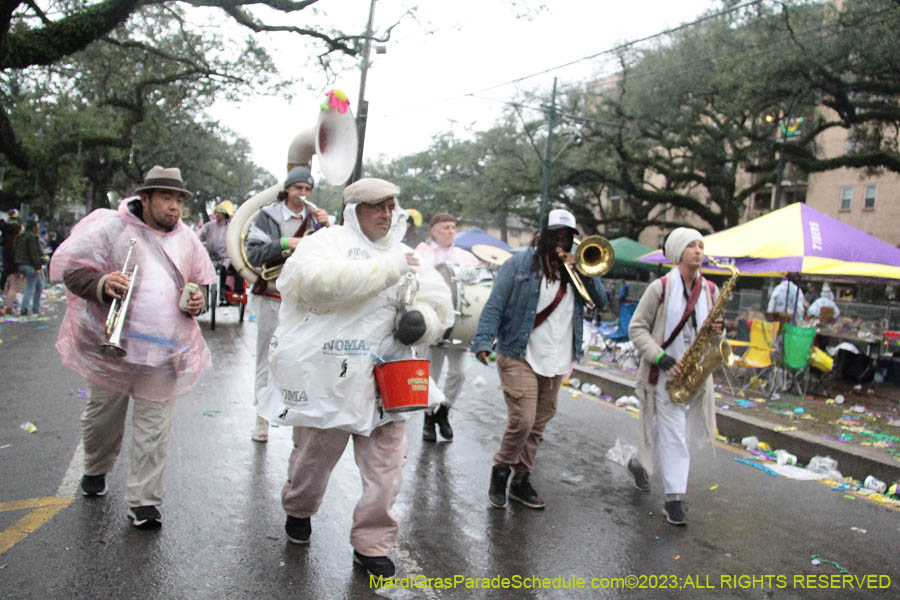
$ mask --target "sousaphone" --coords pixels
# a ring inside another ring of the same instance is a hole
[[[344,183],[351,175],[355,164],[358,145],[357,129],[352,110],[345,105],[345,112],[340,112],[334,97],[343,97],[347,105],[346,96],[336,90],[328,94],[332,97],[331,105],[322,105],[316,126],[299,133],[290,144],[287,157],[287,172],[298,165],[310,168],[313,155],[318,156],[318,165],[325,179],[336,185]],[[253,282],[260,276],[267,280],[277,278],[281,266],[260,269],[248,261],[245,248],[251,225],[257,214],[263,206],[277,201],[278,194],[283,188],[283,182],[279,182],[257,194],[241,204],[230,221],[226,235],[227,252],[232,264],[244,279]],[[311,202],[307,202],[313,211],[317,208]]]

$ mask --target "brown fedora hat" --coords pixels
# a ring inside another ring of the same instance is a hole
[[[156,189],[165,189],[177,191],[185,194],[189,201],[192,197],[192,193],[187,190],[181,176],[180,168],[164,168],[160,166],[154,166],[148,172],[143,183],[135,189],[135,193]]]

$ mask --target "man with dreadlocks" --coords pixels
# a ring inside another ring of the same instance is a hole
[[[546,426],[556,412],[557,396],[561,381],[582,354],[582,341],[584,302],[575,289],[562,263],[575,264],[571,253],[576,227],[574,216],[566,210],[556,209],[550,211],[541,231],[537,233],[530,248],[506,261],[500,269],[480,318],[472,349],[479,361],[486,364],[496,337],[497,365],[508,412],[508,419],[499,450],[494,456],[488,498],[494,508],[505,508],[509,498],[531,508],[542,509],[545,505],[530,483],[536,452]],[[606,302],[605,288],[593,279],[581,278],[596,306],[603,307]],[[514,476],[507,495],[507,485],[514,470]]]

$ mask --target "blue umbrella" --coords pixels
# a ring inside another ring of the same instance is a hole
[[[474,245],[480,244],[484,244],[500,248],[507,251],[512,250],[510,246],[501,240],[492,236],[480,228],[475,227],[456,234],[454,238],[454,245],[470,251]]]

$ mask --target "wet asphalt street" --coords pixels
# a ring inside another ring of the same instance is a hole
[[[457,434],[453,443],[422,444],[420,415],[409,420],[409,448],[403,487],[394,509],[402,525],[393,555],[403,587],[376,592],[390,598],[572,598],[584,597],[897,598],[900,587],[897,542],[900,537],[900,512],[809,482],[776,477],[733,460],[741,454],[731,448],[694,449],[686,528],[665,523],[658,476],[649,495],[634,489],[627,471],[604,457],[617,438],[637,439],[637,420],[629,413],[562,389],[557,417],[548,426],[532,480],[548,507],[539,512],[514,504],[502,511],[488,507],[486,496],[491,464],[506,418],[495,371],[470,359],[464,393],[450,417]],[[308,547],[285,543],[280,495],[291,445],[289,428],[272,428],[268,444],[254,443],[249,436],[254,417],[251,399],[255,323],[238,324],[236,308],[219,309],[217,330],[210,332],[206,316],[200,319],[214,358],[214,367],[195,390],[178,400],[161,530],[139,531],[125,517],[124,486],[128,441],[109,479],[110,493],[104,498],[82,498],[76,487],[81,474],[79,438],[84,381],[61,366],[54,345],[63,305],[49,303],[50,321],[1,324],[0,340],[0,598],[375,598],[367,577],[352,568],[348,529],[361,485],[349,446],[334,472]],[[31,435],[19,427],[28,420],[38,427]],[[580,577],[586,589],[565,589]],[[504,576],[515,589],[500,589]]]

